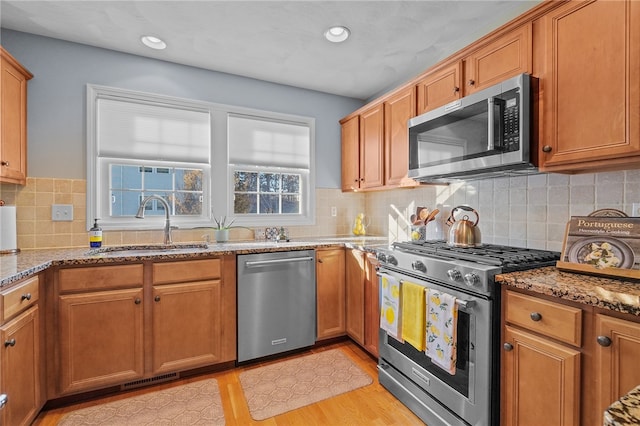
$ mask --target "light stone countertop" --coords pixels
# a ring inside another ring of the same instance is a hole
[[[285,242],[265,241],[256,241],[217,243],[210,243],[205,247],[195,247],[196,245],[205,246],[199,243],[176,243],[171,250],[163,251],[157,250],[158,245],[147,245],[125,246],[137,249],[132,251],[121,250],[98,253],[96,249],[82,248],[27,250],[14,254],[6,254],[0,255],[0,289],[29,276],[41,272],[52,266],[68,265],[97,264],[147,260],[190,259],[214,255],[237,254],[299,250],[341,246],[366,250],[373,246],[389,246],[388,238],[384,237],[367,236],[358,238],[354,237],[337,237],[315,238]],[[109,249],[108,246],[100,249]]]

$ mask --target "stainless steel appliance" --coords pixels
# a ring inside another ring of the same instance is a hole
[[[486,244],[479,247],[452,247],[444,241],[415,241],[394,244],[393,249],[379,250],[377,256],[380,262],[378,274],[391,276],[399,281],[405,280],[453,295],[458,306],[456,371],[454,376],[432,363],[428,356],[407,343],[402,343],[380,328],[379,382],[430,426],[447,425],[499,425],[500,291],[494,280],[496,274],[541,266],[554,265],[560,254],[556,252]]]
[[[537,80],[526,74],[522,74],[433,110],[409,120],[409,177],[421,181],[445,181],[464,178],[476,178],[499,175],[517,174],[537,172],[537,147],[535,138],[531,138],[533,106],[536,96]]]
[[[313,345],[316,339],[316,303],[315,254],[314,250],[301,250],[241,255],[237,255],[237,327],[238,363],[270,355]]]

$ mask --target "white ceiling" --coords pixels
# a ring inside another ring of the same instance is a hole
[[[444,1],[421,0],[405,1],[213,1],[164,1],[97,0],[65,1],[0,0],[0,25],[5,28],[253,78],[361,99],[369,99],[419,74],[430,66],[536,5],[541,0],[525,1],[504,0]],[[352,32],[351,38],[341,44],[330,43],[323,38],[323,33],[330,25],[346,25]],[[154,51],[140,44],[140,35],[154,35],[165,40],[169,47],[163,51]]]

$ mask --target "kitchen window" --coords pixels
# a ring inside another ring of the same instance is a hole
[[[212,216],[234,218],[237,225],[250,226],[275,226],[313,224],[315,220],[314,153],[315,120],[310,118],[182,99],[93,85],[87,85],[87,227],[91,226],[94,218],[100,218],[104,230],[156,229],[162,226],[165,213],[162,203],[152,200],[145,207],[145,220],[136,219],[135,215],[142,199],[150,195],[158,195],[167,200],[173,225],[185,228],[214,225]]]

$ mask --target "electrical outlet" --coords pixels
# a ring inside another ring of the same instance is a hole
[[[59,204],[52,204],[52,221],[73,221],[73,205]]]
[[[632,203],[632,212],[631,216],[634,217],[640,217],[640,203]]]
[[[332,217],[336,217],[337,215],[337,208],[336,206],[332,206],[331,209],[331,215]]]

